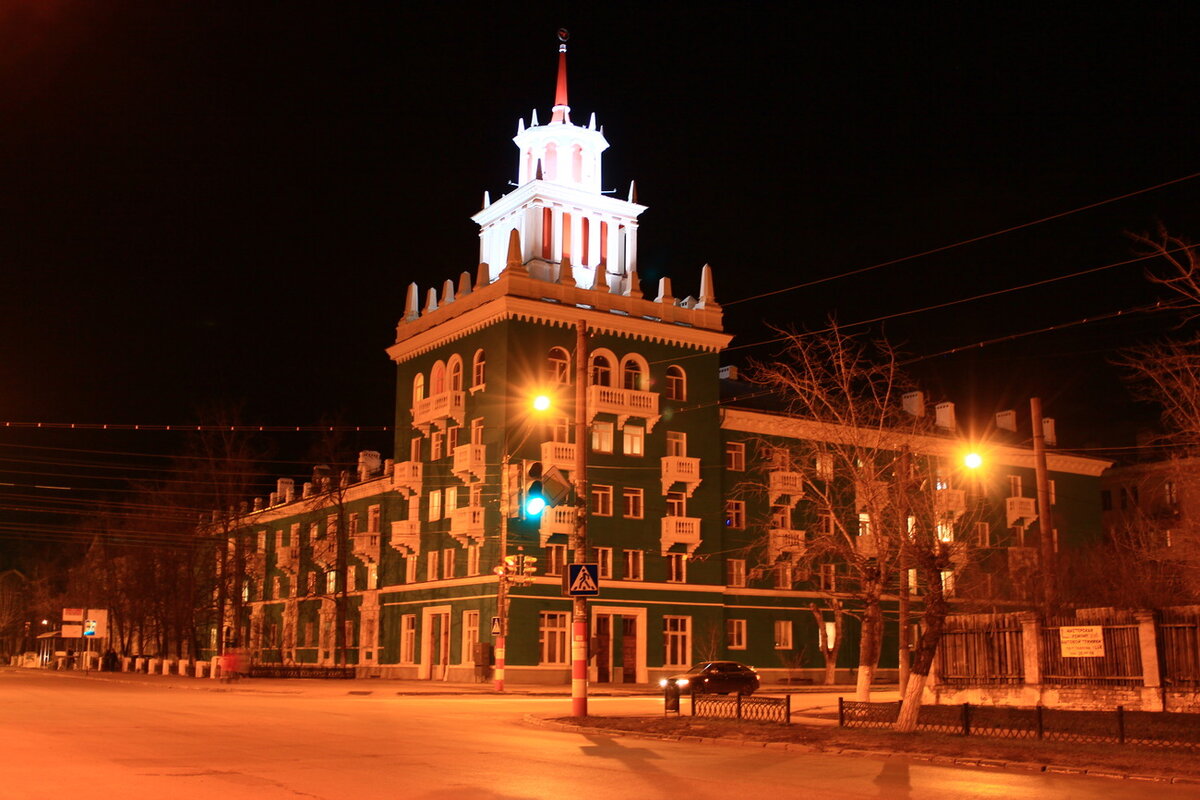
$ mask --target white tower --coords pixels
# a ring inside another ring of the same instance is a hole
[[[549,124],[539,125],[535,109],[528,128],[521,118],[514,141],[519,150],[517,189],[485,207],[471,219],[480,225],[480,261],[489,264],[489,280],[494,280],[505,268],[511,231],[516,230],[520,237],[523,262],[534,279],[593,287],[598,269],[603,266],[609,290],[619,295],[630,292],[628,277],[637,267],[637,218],[646,207],[636,204],[632,184],[628,201],[601,194],[601,154],[609,147],[592,114],[587,127],[572,124],[567,96],[566,31],[560,31],[559,60],[555,100]],[[569,265],[570,271],[564,274],[563,265]]]

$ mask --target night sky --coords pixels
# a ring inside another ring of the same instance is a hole
[[[206,402],[240,399],[250,423],[311,426],[335,414],[347,425],[390,426],[394,401],[393,368],[386,355],[410,280],[426,287],[475,268],[479,253],[473,215],[485,189],[498,198],[516,176],[515,125],[535,107],[544,122],[553,98],[558,26],[570,28],[570,100],[576,122],[595,112],[609,139],[604,184],[624,195],[634,178],[644,205],[638,253],[646,292],[665,274],[679,296],[697,292],[700,266],[710,263],[736,346],[767,339],[767,324],[815,328],[830,314],[849,324],[1128,259],[1134,251],[1126,232],[1152,230],[1160,221],[1176,234],[1200,238],[1200,178],[938,254],[761,300],[734,301],[958,242],[1197,173],[1198,20],[1194,3],[1131,4],[1126,15],[1077,4],[1060,13],[1018,2],[997,13],[959,6],[866,4],[815,13],[802,4],[723,4],[706,11],[680,4],[496,5],[413,12],[394,2],[372,11],[348,3],[9,0],[0,7],[0,235],[3,281],[0,291],[0,422],[187,424]],[[1107,358],[1114,348],[1170,332],[1181,318],[1163,313],[1079,326],[915,364],[933,400],[951,399],[986,416],[1040,394],[1068,446],[1131,445],[1135,428],[1154,413],[1131,407]],[[1134,265],[887,322],[883,330],[915,357],[1144,304],[1159,294]],[[175,434],[0,430],[0,443],[121,451],[171,450]],[[773,352],[761,347],[732,351],[728,363]],[[0,481],[20,481],[20,465],[9,464]],[[362,443],[389,448],[387,434]]]

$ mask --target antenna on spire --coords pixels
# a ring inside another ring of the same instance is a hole
[[[552,123],[570,123],[567,87],[566,56],[567,48],[566,42],[569,38],[569,32],[564,28],[560,28],[557,33],[559,41],[559,58],[555,100],[555,104],[552,110]]]

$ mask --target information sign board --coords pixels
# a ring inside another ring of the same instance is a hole
[[[1105,650],[1102,626],[1069,626],[1059,628],[1061,655],[1066,658],[1083,657],[1105,657]]]

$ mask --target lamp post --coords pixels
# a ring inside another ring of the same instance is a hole
[[[573,536],[574,562],[578,564],[587,562],[587,526],[588,498],[586,477],[587,431],[586,390],[588,373],[587,356],[587,324],[582,318],[578,323],[576,334],[575,451],[574,479],[577,510]],[[572,715],[581,718],[587,716],[588,662],[588,613],[586,597],[576,596],[572,598]]]

